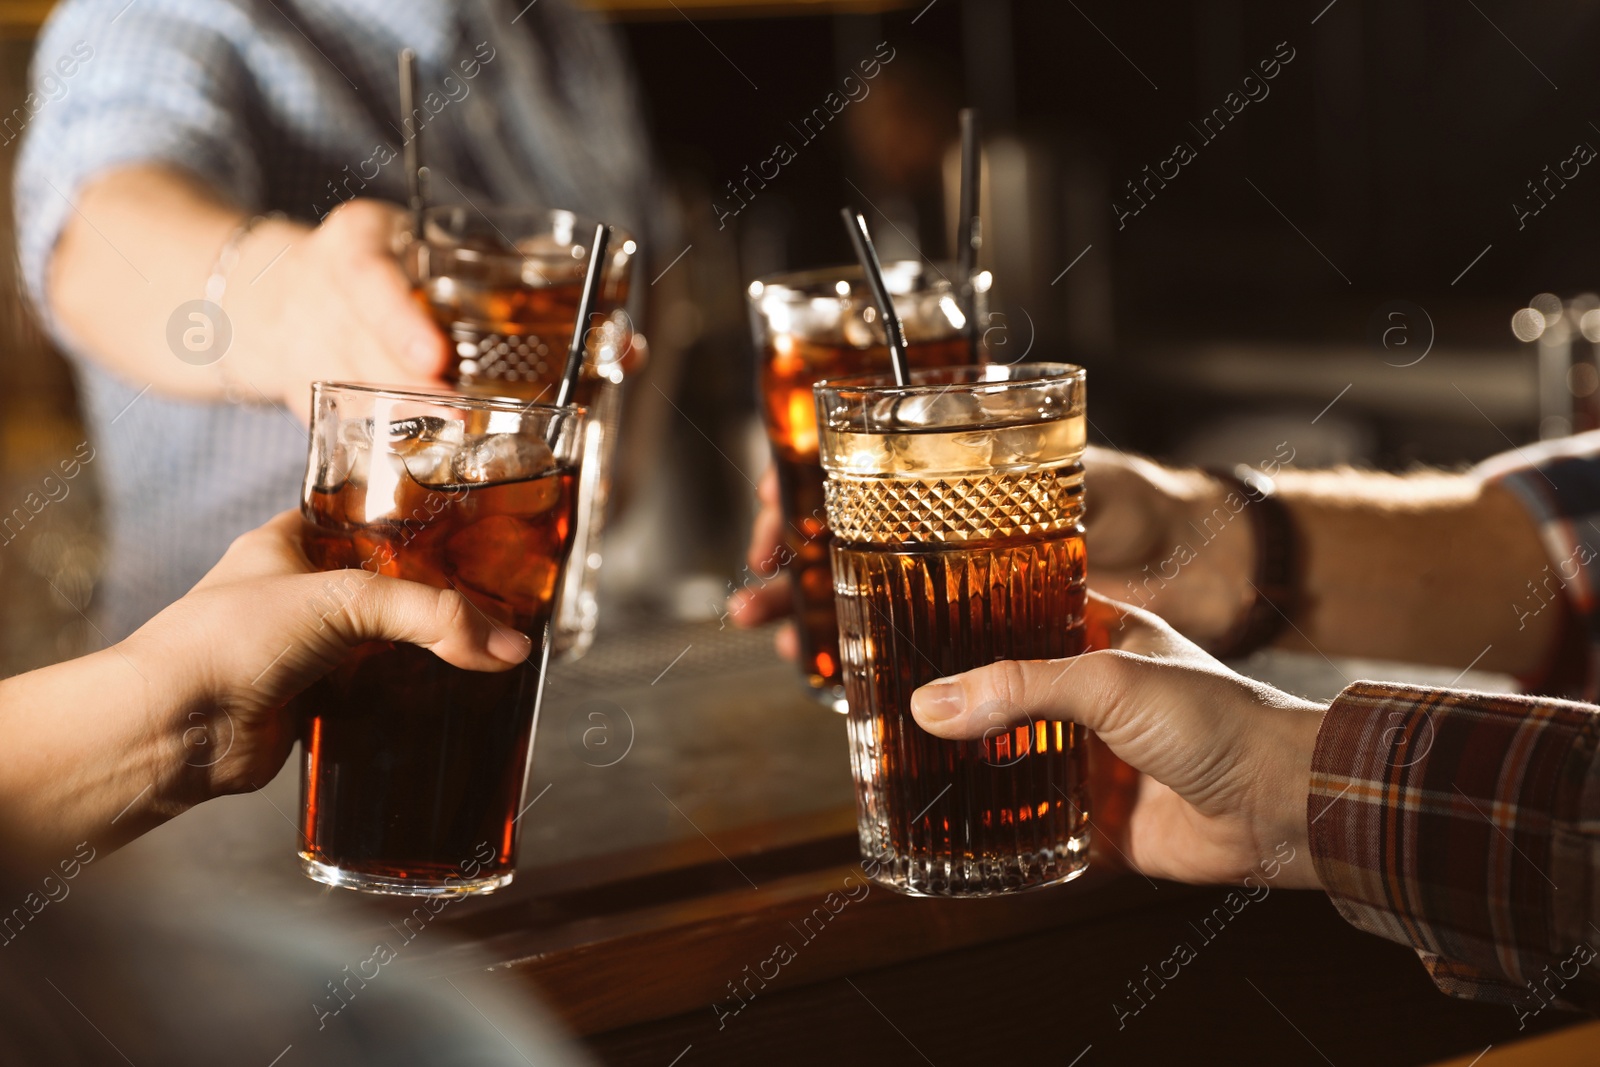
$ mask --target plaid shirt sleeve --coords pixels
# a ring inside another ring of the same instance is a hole
[[[1551,1003],[1600,1010],[1600,811],[1600,708],[1558,700],[1417,688],[1377,682],[1355,682],[1335,699],[1317,736],[1308,809],[1311,849],[1318,874],[1342,915],[1358,928],[1417,948],[1439,987],[1454,995],[1512,1003],[1525,1018]]]
[[[1564,620],[1562,639],[1538,677],[1522,680],[1526,689],[1600,704],[1600,549],[1600,430],[1512,450],[1488,461],[1478,469],[1479,475],[1506,488],[1526,507],[1537,526],[1549,561],[1539,574],[1530,576],[1525,597],[1509,607],[1519,623],[1546,610],[1560,612]]]
[[[1550,1005],[1600,1008],[1600,707],[1554,699],[1423,689],[1384,683],[1356,682],[1334,700],[1317,737],[1308,809],[1311,849],[1320,878],[1342,915],[1358,928],[1416,948],[1439,988],[1454,995],[1513,1004],[1523,1022]],[[1529,509],[1551,563],[1529,583],[1527,602],[1510,606],[1517,618],[1548,609],[1563,612],[1567,632],[1536,688],[1594,701],[1600,690],[1600,431],[1515,450],[1485,463],[1476,473],[1507,488]]]

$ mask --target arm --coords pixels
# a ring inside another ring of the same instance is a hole
[[[0,681],[0,792],[0,813],[16,836],[56,850],[85,840],[114,848],[208,798],[260,788],[276,774],[293,745],[296,725],[286,703],[365,640],[397,640],[425,646],[453,665],[476,670],[505,670],[527,658],[531,644],[519,633],[492,626],[457,593],[375,575],[361,583],[361,593],[330,614],[322,598],[326,577],[312,571],[299,546],[299,515],[290,511],[237,540],[220,563],[192,591],[124,641],[99,653]]]
[[[20,271],[36,307],[59,344],[139,386],[191,399],[286,403],[304,410],[309,380],[341,376],[406,384],[435,380],[444,364],[446,341],[415,302],[390,248],[396,209],[371,200],[346,203],[314,228],[296,222],[261,221],[239,242],[220,305],[233,330],[227,350],[183,346],[183,330],[206,323],[190,319],[182,305],[203,299],[210,276],[231,236],[269,204],[272,142],[261,126],[257,73],[246,62],[250,12],[234,4],[135,6],[115,16],[102,4],[78,3],[59,6],[38,43],[32,77],[41,96],[64,56],[81,66],[64,94],[58,94],[29,122],[17,160],[15,195]]]
[[[1395,476],[1354,470],[1302,471],[1273,469],[1272,476],[1300,534],[1304,598],[1301,611],[1279,640],[1282,647],[1339,655],[1465,666],[1469,663],[1526,676],[1541,671],[1556,644],[1563,611],[1517,612],[1549,561],[1537,523],[1511,492],[1482,473]],[[1199,641],[1219,638],[1249,602],[1255,555],[1252,532],[1229,488],[1200,472],[1167,469],[1144,460],[1094,449],[1089,458],[1091,583],[1098,591],[1155,611]]]
[[[1529,1011],[1550,1000],[1600,1007],[1600,904],[1592,886],[1600,872],[1600,759],[1600,708],[1562,702],[1357,682],[1324,708],[1234,674],[1148,613],[1091,597],[1086,616],[1102,650],[1055,662],[999,663],[925,686],[912,697],[912,712],[924,729],[946,738],[979,738],[1003,720],[1067,719],[1095,731],[1095,825],[1140,872],[1179,880],[1325,889],[1348,920],[1361,929],[1416,948],[1443,989],[1454,994],[1525,1002]],[[1549,991],[1537,997],[1524,983],[1550,977]],[[1135,780],[1118,773],[1117,759],[1139,772]]]
[[[140,165],[113,170],[88,183],[49,260],[47,292],[51,315],[89,356],[132,382],[145,382],[170,395],[209,400],[223,399],[231,386],[245,402],[280,402],[305,413],[311,380],[347,379],[419,385],[436,380],[444,365],[444,340],[415,301],[390,247],[400,209],[374,201],[352,201],[337,208],[315,229],[289,221],[265,220],[253,225],[238,243],[221,302],[233,338],[224,352],[186,351],[174,345],[171,322],[181,305],[201,298],[223,247],[249,218],[192,175],[174,167]],[[191,321],[179,314],[179,334]]]

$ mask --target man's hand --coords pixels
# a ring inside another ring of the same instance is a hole
[[[1098,786],[1116,785],[1115,795],[1099,789],[1095,824],[1142,874],[1198,883],[1235,883],[1273,857],[1283,842],[1301,854],[1308,847],[1307,804],[1312,754],[1324,706],[1304,701],[1233,673],[1151,614],[1090,594],[1088,614],[1092,643],[1106,647],[1064,660],[998,663],[923,686],[912,696],[912,713],[923,728],[939,737],[977,739],[997,726],[996,714],[1010,724],[1045,719],[1077,722],[1096,732],[1099,744],[1141,774],[1115,784],[1107,768],[1097,766]],[[1318,883],[1310,860],[1284,867],[1288,885],[1313,888]]]
[[[446,339],[411,294],[411,285],[394,254],[394,239],[405,213],[397,206],[374,200],[352,200],[337,207],[314,229],[291,223],[263,223],[251,231],[231,274],[223,301],[235,328],[233,350],[224,356],[223,377],[249,391],[283,403],[308,422],[311,381],[341,380],[400,385],[436,383],[446,366]]]

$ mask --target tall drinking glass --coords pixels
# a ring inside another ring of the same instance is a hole
[[[910,694],[927,682],[999,661],[1055,659],[1083,652],[1086,561],[1082,528],[1085,372],[1062,363],[917,371],[905,388],[882,376],[823,382],[816,389],[834,577],[863,855],[874,878],[912,896],[985,896],[1039,887],[1075,878],[1088,863],[1084,733],[1072,723],[1040,720],[1009,727],[1002,720],[980,740],[949,741],[924,732],[910,714]]]
[[[830,567],[813,384],[825,378],[890,371],[886,339],[874,300],[859,267],[851,266],[774,276],[751,283],[748,290],[754,336],[760,359],[764,419],[778,477],[786,543],[777,558],[792,582],[803,675],[818,699],[841,712],[845,710],[838,632]],[[913,367],[951,366],[972,361],[953,268],[941,273],[919,261],[897,261],[884,266],[885,281],[908,338],[908,358]],[[987,272],[976,275],[974,285],[981,320],[990,280]]]
[[[503,673],[469,671],[449,665],[427,650],[405,644],[369,642],[304,694],[301,862],[307,876],[330,885],[403,895],[458,895],[491,891],[512,881],[516,858],[516,833],[543,677],[552,607],[573,540],[584,426],[584,411],[432,392],[318,382],[313,387],[312,435],[302,503],[304,549],[313,566],[330,573],[320,607],[326,619],[363,595],[363,584],[378,574],[459,590],[493,625],[521,631],[535,642],[529,661]]]
[[[595,221],[567,211],[449,205],[426,210],[421,237],[406,235],[401,254],[419,297],[451,342],[454,354],[445,379],[465,393],[553,402],[564,369],[581,296]],[[627,233],[616,229],[601,276],[595,319],[588,328],[586,361],[574,398],[588,409],[572,564],[558,597],[553,633],[553,652],[562,659],[576,659],[592,644],[598,613],[596,591],[601,560],[601,541],[625,379],[638,370],[639,358],[626,308],[636,243]]]

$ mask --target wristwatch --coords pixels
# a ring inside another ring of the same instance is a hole
[[[1221,659],[1241,658],[1272,643],[1292,625],[1303,603],[1302,573],[1303,555],[1299,534],[1293,516],[1278,495],[1274,479],[1245,463],[1228,471],[1207,470],[1207,474],[1245,499],[1244,511],[1250,520],[1256,551],[1254,574],[1251,580],[1254,597],[1245,612],[1220,639],[1212,643],[1211,653]]]

